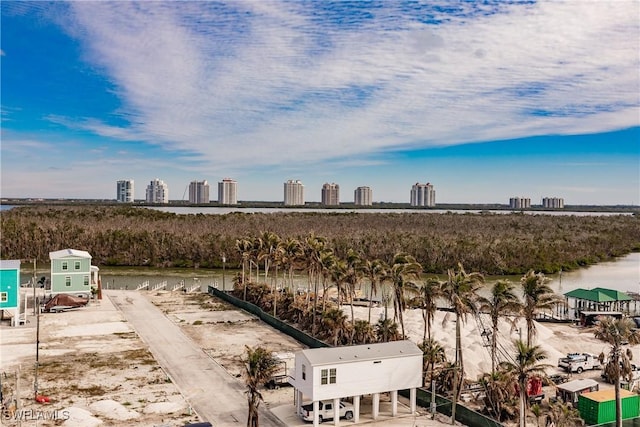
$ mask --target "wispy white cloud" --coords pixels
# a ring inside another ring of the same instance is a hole
[[[549,2],[501,5],[499,11],[464,11],[455,15],[424,6],[438,24],[420,23],[415,10],[403,11],[392,1],[372,12],[375,17],[347,27],[309,10],[309,3],[262,1],[221,4],[205,2],[72,2],[72,33],[83,41],[88,59],[103,69],[125,104],[119,114],[130,123],[124,128],[87,118],[80,125],[102,136],[142,141],[192,153],[213,164],[237,164],[249,161],[270,165],[367,156],[387,149],[431,146],[549,134],[574,134],[605,131],[637,125],[639,114],[638,2],[632,1],[602,2]]]

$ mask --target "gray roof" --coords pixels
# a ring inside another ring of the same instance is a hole
[[[90,254],[86,251],[73,249],[64,249],[62,250],[54,251],[49,253],[50,258],[51,260],[69,257],[86,258],[92,258]]]
[[[20,269],[20,260],[0,260],[0,269],[5,270],[7,270]]]
[[[592,379],[578,379],[566,383],[557,385],[557,388],[571,392],[576,392],[593,386],[598,385],[598,382]]]
[[[362,361],[375,360],[413,356],[422,356],[422,352],[415,343],[406,340],[404,341],[392,341],[392,342],[328,348],[306,349],[301,351],[305,358],[310,362],[311,366],[315,366],[356,361]]]

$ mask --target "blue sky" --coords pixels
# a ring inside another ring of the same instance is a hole
[[[217,182],[228,176],[238,182],[239,200],[282,201],[284,181],[299,178],[305,185],[305,200],[319,202],[322,183],[339,183],[342,201],[352,201],[356,186],[371,186],[375,201],[408,202],[412,183],[433,183],[439,203],[507,203],[510,196],[529,197],[535,205],[543,197],[563,197],[566,204],[640,204],[640,2],[632,0],[546,2],[374,1],[305,1],[239,0],[226,2],[189,1],[175,2],[1,2],[1,197],[114,198],[117,179],[135,179],[135,197],[142,200],[147,183],[157,177],[168,183],[171,200],[181,200],[190,181],[207,179],[212,186],[212,200],[217,198]]]

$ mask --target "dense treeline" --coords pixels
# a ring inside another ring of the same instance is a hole
[[[397,252],[411,253],[427,272],[441,273],[460,262],[470,270],[490,274],[522,274],[530,269],[547,273],[572,269],[640,250],[640,217],[628,215],[600,216],[569,216],[514,214],[358,213],[287,213],[255,214],[235,213],[224,215],[180,215],[137,207],[89,206],[27,206],[0,212],[2,259],[36,259],[47,262],[50,251],[66,248],[89,250],[96,265],[221,268],[224,253],[229,267],[241,266],[241,255],[236,248],[236,240],[257,236],[264,232],[273,232],[283,239],[300,238],[313,234],[325,237],[337,255],[344,256],[349,248],[369,259],[391,260]]]

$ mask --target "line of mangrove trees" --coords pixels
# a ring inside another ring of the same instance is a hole
[[[374,213],[336,212],[231,213],[223,215],[175,214],[135,206],[61,206],[42,205],[16,207],[0,212],[1,253],[2,259],[34,259],[46,263],[50,251],[68,248],[82,249],[92,254],[94,264],[106,266],[131,266],[221,268],[223,254],[228,268],[240,267],[243,258],[236,245],[238,239],[251,239],[266,232],[274,233],[282,239],[302,239],[312,234],[324,237],[338,256],[344,256],[350,248],[368,259],[392,260],[395,254],[402,252],[413,255],[427,273],[441,273],[460,263],[470,270],[492,275],[501,274],[523,274],[531,269],[546,273],[569,270],[618,257],[640,249],[640,217],[631,215],[589,216],[572,215],[464,213]]]

